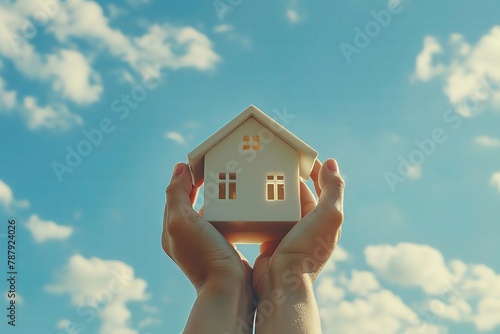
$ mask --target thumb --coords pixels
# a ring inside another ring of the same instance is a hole
[[[176,225],[196,221],[198,215],[193,208],[190,196],[192,192],[193,188],[189,167],[184,163],[179,163],[175,166],[171,181],[166,190],[166,196],[165,219],[166,227],[175,229]]]
[[[345,183],[339,172],[339,167],[337,161],[333,159],[328,159],[323,165],[320,170],[319,173],[318,183],[321,190],[318,207],[318,212],[320,220],[325,224],[331,224],[339,226],[343,220],[343,204]]]

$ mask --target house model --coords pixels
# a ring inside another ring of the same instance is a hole
[[[318,153],[270,117],[252,105],[188,154],[188,158],[194,186],[204,184],[204,218],[216,227],[221,234],[231,243],[261,243],[267,241],[282,239],[285,235],[301,217],[301,212],[299,188],[301,179],[308,180]]]

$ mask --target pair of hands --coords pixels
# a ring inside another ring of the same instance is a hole
[[[171,182],[166,191],[166,202],[163,225],[162,242],[163,249],[191,281],[199,296],[206,287],[220,291],[235,288],[240,290],[252,301],[254,294],[258,297],[259,301],[272,299],[273,292],[279,291],[286,294],[306,293],[331,255],[340,237],[343,218],[343,202],[344,182],[340,174],[337,162],[333,159],[327,159],[323,165],[316,159],[311,175],[319,202],[302,179],[300,185],[301,219],[281,241],[268,242],[261,245],[260,254],[252,267],[241,253],[220,234],[210,223],[203,219],[203,209],[198,214],[192,207],[197,198],[199,187],[193,186],[188,166],[182,162],[175,166]]]

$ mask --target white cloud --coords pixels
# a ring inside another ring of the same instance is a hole
[[[319,281],[316,288],[317,295],[320,302],[326,304],[330,302],[338,302],[342,300],[345,296],[345,291],[343,288],[336,284],[337,279],[332,277],[322,277]]]
[[[15,301],[20,305],[24,304],[24,299],[19,292],[16,291],[15,294]],[[10,303],[10,302],[12,299],[12,297],[9,297],[9,290],[6,290],[4,296],[6,302]]]
[[[24,99],[24,103],[22,111],[23,114],[26,119],[28,127],[33,130],[37,130],[43,128],[55,130],[67,130],[74,126],[83,124],[82,118],[79,115],[71,113],[65,105],[61,104],[55,104],[43,107],[38,105],[36,98],[29,96]]]
[[[420,321],[418,315],[407,306],[401,299],[392,292],[388,290],[382,290],[371,293],[363,298],[357,298],[352,301],[346,300],[341,300],[336,303],[331,301],[319,303],[320,315],[326,329],[325,333],[359,333],[382,334],[417,333],[418,325]],[[442,331],[438,326],[432,325],[427,325],[425,333],[429,334],[434,333],[442,333]]]
[[[14,90],[7,90],[5,86],[7,86],[6,85],[2,77],[0,77],[0,113],[6,111],[8,111],[14,108],[17,102],[17,92]]]
[[[233,42],[237,42],[244,47],[248,48],[252,45],[250,39],[241,36],[235,32],[234,26],[233,26],[229,24],[221,24],[214,27],[214,32],[217,34],[222,35],[225,39],[226,41]]]
[[[351,274],[349,278],[342,269],[320,275],[315,289],[325,333],[353,333],[388,334],[449,333],[445,325],[450,322],[461,324],[470,323],[479,331],[490,331],[500,327],[500,275],[486,265],[469,265],[457,259],[445,263],[444,258],[438,250],[427,245],[401,243],[394,246],[389,245],[369,246],[365,249],[366,262],[376,271],[351,269]],[[409,304],[378,281],[379,276],[399,286],[397,291],[402,291],[406,287],[418,287],[422,289],[420,298],[413,292],[403,295],[412,300]]]
[[[299,18],[299,13],[294,9],[288,9],[286,13],[287,18],[290,23],[294,24],[298,22],[300,17]]]
[[[498,60],[500,56],[500,26],[494,26],[487,35],[482,36],[476,45],[472,45],[465,41],[462,35],[454,33],[450,37],[446,49],[432,36],[426,36],[424,40],[424,47],[422,51],[417,57],[414,78],[423,81],[428,81],[435,77],[440,77],[445,80],[443,90],[451,104],[456,105],[458,113],[465,117],[473,116],[481,110],[480,104],[488,100],[495,106],[500,106],[500,64]],[[432,57],[437,54],[443,54],[443,58],[450,58],[449,63],[435,63]]]
[[[214,27],[214,32],[217,33],[225,33],[230,32],[234,30],[234,28],[232,25],[228,24],[221,24]]]
[[[114,4],[108,4],[108,9],[110,21],[124,15],[128,14],[128,11]]]
[[[322,272],[327,273],[335,270],[336,268],[336,264],[339,262],[343,262],[347,260],[349,256],[349,255],[346,250],[342,247],[341,246],[337,246],[333,253],[333,254],[327,262],[322,270]]]
[[[126,62],[140,74],[145,66],[176,69],[190,67],[200,70],[210,70],[220,61],[220,57],[213,51],[211,41],[202,33],[191,27],[176,27],[168,24],[160,25],[155,24],[149,27],[147,32],[142,37],[130,38],[121,31],[110,27],[108,20],[99,4],[93,1],[75,0],[65,6],[63,11],[54,18],[49,28],[61,42],[65,42],[72,38],[96,41],[106,48],[110,53]]]
[[[428,81],[435,76],[441,73],[444,69],[441,65],[433,66],[433,56],[442,53],[442,48],[437,39],[431,36],[426,36],[424,39],[424,44],[423,49],[417,57],[416,61],[416,65],[415,76],[422,81]]]
[[[493,173],[490,179],[490,185],[498,189],[499,193],[500,191],[500,172],[497,172]]]
[[[178,132],[172,131],[173,132],[169,132],[165,133],[165,137],[168,139],[172,140],[182,145],[186,144],[186,140],[182,134]]]
[[[189,26],[175,26],[167,24],[149,26],[142,36],[134,37],[125,35],[121,30],[111,27],[102,7],[95,1],[76,0],[60,3],[56,12],[49,14],[49,19],[43,29],[43,34],[53,34],[59,43],[53,47],[51,53],[41,54],[32,43],[33,38],[42,38],[42,30],[33,26],[31,37],[26,34],[25,18],[31,18],[42,11],[41,3],[33,0],[21,0],[15,2],[9,1],[0,3],[0,58],[4,58],[12,62],[19,73],[30,79],[46,83],[57,93],[53,100],[66,99],[81,105],[89,104],[97,101],[101,98],[103,91],[100,75],[92,66],[94,55],[102,54],[102,50],[106,50],[115,58],[128,64],[137,74],[145,76],[145,68],[155,68],[159,71],[166,68],[170,69],[193,68],[203,71],[212,70],[221,59],[213,49],[212,42],[205,34]],[[16,102],[17,95],[26,93],[18,90],[5,90],[6,85],[0,78],[0,104],[21,112],[26,109]],[[66,107],[54,107],[61,106],[60,102],[47,101],[48,106],[43,110],[45,115],[51,114],[55,117],[52,123],[68,124],[68,113]],[[86,54],[76,50],[78,42],[82,42],[95,48]],[[124,13],[115,7],[109,6],[109,15],[115,17]],[[150,1],[131,1],[135,5],[144,4]],[[33,130],[38,127],[37,122],[32,122],[30,126]],[[57,126],[43,126],[54,130]],[[73,125],[78,119],[72,116]],[[67,117],[59,122],[58,117]],[[37,108],[37,114],[43,111]]]
[[[88,259],[80,255],[73,255],[66,266],[55,273],[56,282],[50,285],[45,286],[46,291],[56,294],[69,294],[73,305],[91,310],[103,321],[100,330],[100,334],[138,334],[139,332],[130,326],[131,311],[127,307],[127,303],[145,301],[150,297],[146,294],[147,282],[140,278],[136,278],[132,267],[124,262],[100,259],[95,257]]]
[[[26,200],[16,200],[13,194],[13,192],[10,186],[0,179],[0,205],[2,205],[5,209],[9,209],[13,207],[25,208],[29,206],[29,202]]]
[[[479,136],[474,139],[474,142],[479,145],[487,147],[500,147],[500,139],[490,137],[486,136]]]
[[[412,179],[416,179],[420,178],[422,174],[422,170],[421,165],[412,165],[407,168],[407,172],[408,178]]]
[[[13,193],[11,189],[5,182],[0,179],[0,203],[6,208],[10,207],[14,200]]]
[[[368,265],[372,267],[376,273],[390,282],[410,287],[412,286],[419,287],[428,294],[441,294],[446,288],[446,284],[452,280],[452,276],[445,264],[444,259],[439,251],[429,246],[406,243],[400,243],[395,246],[387,245],[369,246],[365,248],[365,254]]]
[[[85,56],[78,52],[71,50],[62,50],[57,54],[47,56],[47,71],[55,77],[52,87],[57,92],[61,92],[63,96],[79,104],[88,104],[99,100],[103,88],[101,84],[99,75],[92,69]]]
[[[138,325],[139,328],[142,328],[154,325],[158,325],[162,323],[161,322],[159,319],[148,317],[139,322]]]
[[[66,239],[72,235],[73,231],[73,227],[69,226],[60,225],[52,221],[45,221],[40,219],[38,215],[31,215],[26,224],[26,228],[31,232],[32,236],[37,243],[42,243],[51,240],[62,240]]]
[[[380,289],[379,283],[372,272],[367,271],[363,271],[353,270],[351,276],[351,280],[347,284],[349,291],[357,295],[365,296],[372,292]]]

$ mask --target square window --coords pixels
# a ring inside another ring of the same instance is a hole
[[[234,172],[230,172],[229,175],[229,180],[236,180],[236,173]]]
[[[219,175],[219,180],[225,180],[226,178],[226,173],[224,172],[220,172]]]

